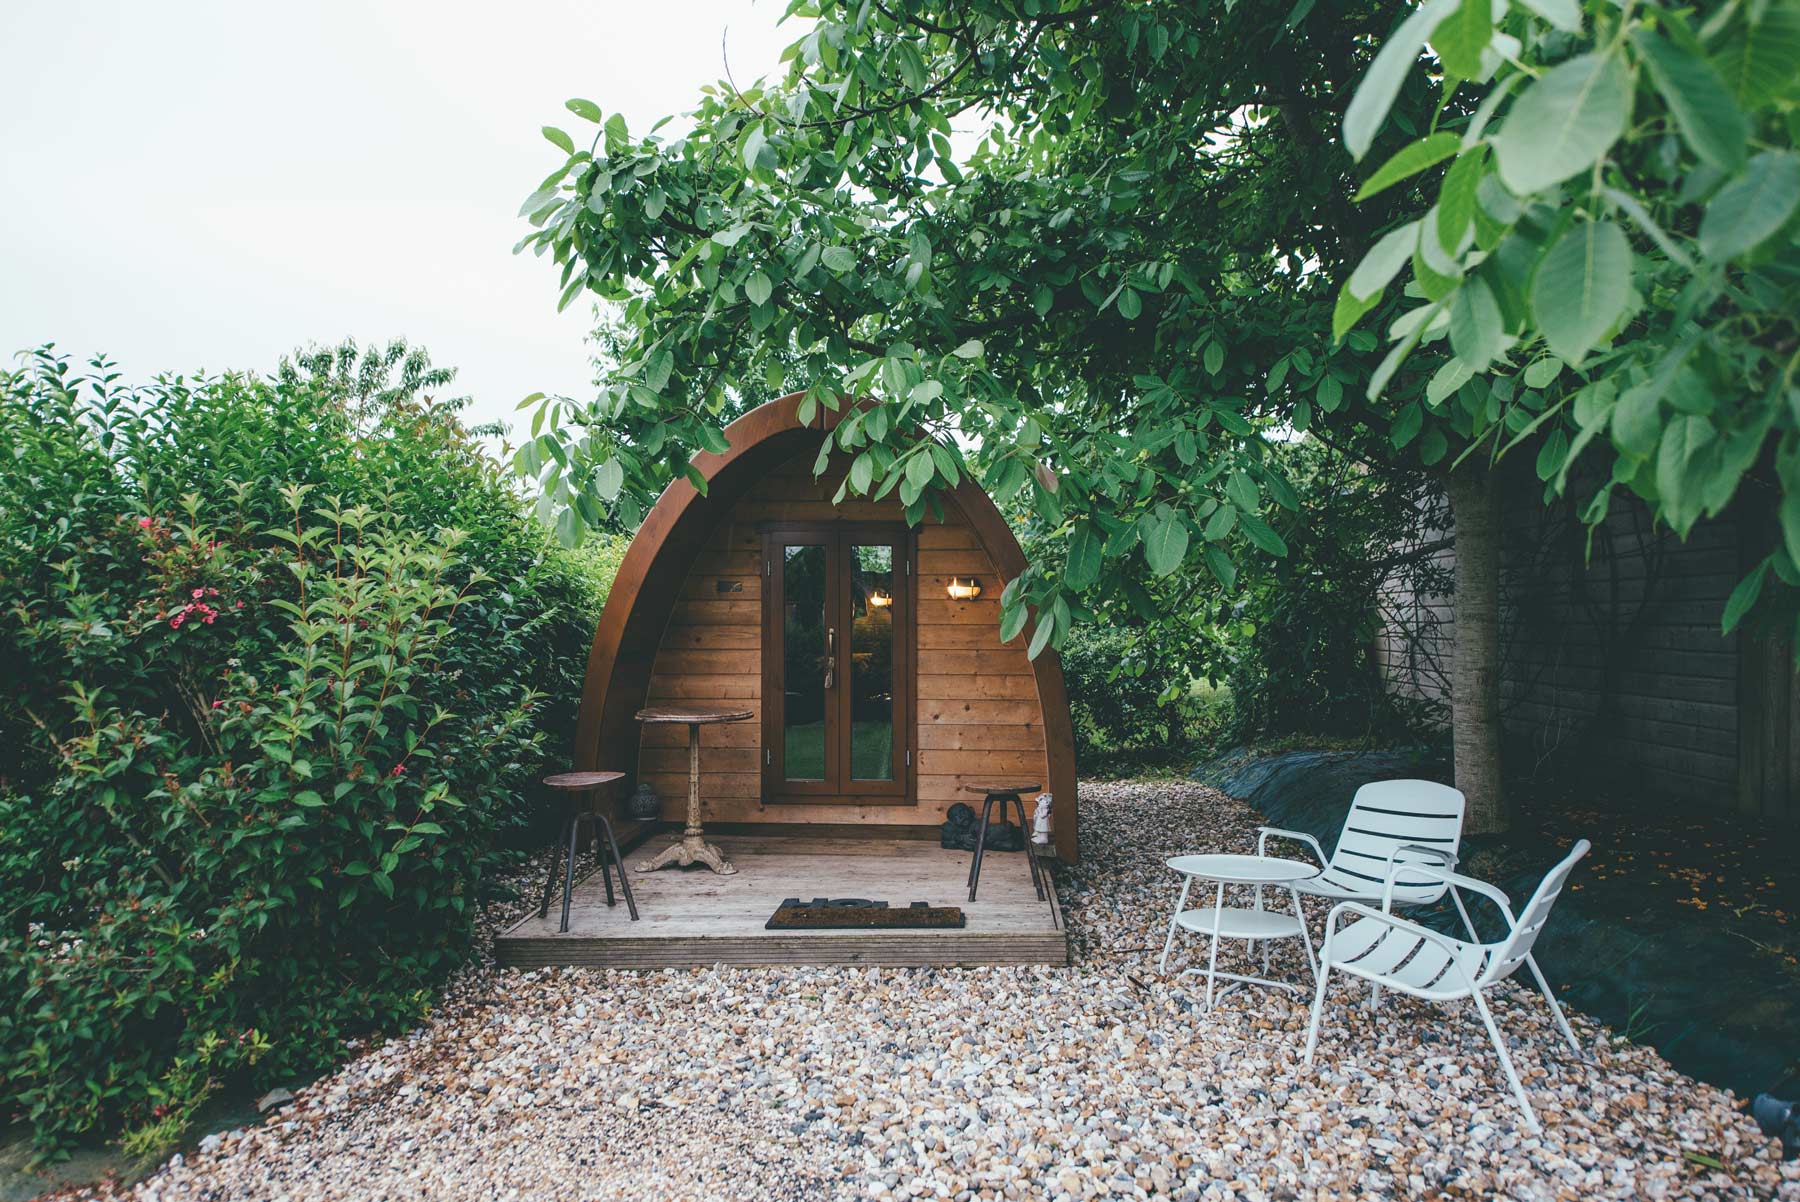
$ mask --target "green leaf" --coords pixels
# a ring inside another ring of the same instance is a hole
[[[1800,154],[1786,150],[1770,150],[1751,158],[1742,176],[1723,187],[1708,204],[1701,221],[1699,237],[1702,250],[1708,257],[1719,260],[1734,258],[1756,248],[1784,226],[1800,201]]]
[[[1492,33],[1492,7],[1489,0],[1461,0],[1456,9],[1434,29],[1429,39],[1448,75],[1465,81],[1482,77],[1482,53],[1488,46]]]
[[[1713,66],[1655,33],[1639,28],[1632,36],[1652,79],[1674,115],[1684,137],[1702,160],[1732,175],[1744,167],[1748,123]]]
[[[1140,541],[1144,545],[1146,561],[1156,576],[1166,576],[1175,571],[1184,561],[1189,541],[1189,534],[1185,524],[1167,505],[1160,505],[1157,509],[1140,517],[1137,523]]]
[[[566,153],[572,154],[574,150],[574,145],[570,135],[557,127],[549,126],[542,126],[541,131],[546,139]]]
[[[1581,27],[1579,6],[1576,0],[1517,0],[1525,8],[1541,17],[1557,29],[1571,33],[1578,32]]]
[[[852,491],[858,494],[867,494],[873,479],[873,460],[867,451],[857,454],[850,467],[848,477]]]
[[[1769,3],[1748,6],[1749,18],[1711,60],[1740,107],[1746,111],[1758,110],[1779,97],[1793,98],[1796,67],[1800,62],[1800,5],[1791,0],[1775,0]]]
[[[1713,427],[1705,418],[1689,416],[1672,421],[1664,433],[1658,452],[1656,464],[1656,484],[1663,515],[1679,537],[1685,538],[1702,507],[1701,493],[1709,460],[1707,452],[1713,448],[1716,436]]]
[[[1544,356],[1535,360],[1526,367],[1522,377],[1529,388],[1541,390],[1549,386],[1562,371],[1563,363],[1554,356]]]
[[[836,274],[841,274],[853,270],[856,265],[856,254],[848,247],[834,245],[824,249],[820,258],[826,268]]]
[[[1208,342],[1203,357],[1203,364],[1208,374],[1216,376],[1223,367],[1225,358],[1225,349],[1221,343],[1215,339]]]
[[[1141,314],[1142,308],[1141,297],[1132,287],[1126,287],[1120,292],[1117,302],[1117,308],[1120,315],[1127,320],[1134,320]]]
[[[1024,603],[1003,609],[1000,627],[1000,638],[1003,643],[1010,643],[1022,630],[1028,618],[1028,611]]]
[[[1028,645],[1028,658],[1035,660],[1042,651],[1048,644],[1055,628],[1055,623],[1045,619],[1045,615],[1040,611],[1038,624]]]
[[[1585,222],[1566,230],[1543,259],[1536,272],[1531,295],[1531,316],[1551,350],[1566,362],[1578,365],[1586,354],[1606,336],[1623,314],[1630,298],[1632,255],[1623,231],[1611,222]]]
[[[1631,79],[1620,55],[1597,51],[1561,63],[1529,86],[1515,101],[1502,130],[1494,139],[1500,178],[1515,195],[1524,196],[1541,191],[1590,168],[1610,149],[1626,129],[1631,109]]]
[[[762,305],[767,303],[772,295],[772,285],[766,274],[759,270],[755,272],[745,281],[744,290],[746,296],[754,305]]]
[[[602,111],[599,106],[590,100],[576,98],[566,101],[565,106],[572,113],[596,124],[602,123]]]
[[[1722,633],[1730,634],[1751,610],[1759,598],[1770,567],[1770,558],[1765,558],[1754,570],[1738,583],[1729,597],[1722,617]]]
[[[309,808],[323,807],[326,803],[321,795],[315,791],[305,790],[294,795],[294,803],[298,806]]]
[[[1209,544],[1204,549],[1204,558],[1209,569],[1227,592],[1234,590],[1236,575],[1236,568],[1229,556],[1220,546]]]
[[[1390,231],[1377,241],[1352,273],[1345,287],[1349,294],[1360,301],[1376,298],[1411,257],[1418,238],[1419,222],[1415,220]]]
[[[1789,558],[1800,564],[1800,494],[1790,492],[1784,496],[1778,510],[1779,520]]]
[[[1506,350],[1511,341],[1505,330],[1499,306],[1491,291],[1479,276],[1472,276],[1459,287],[1451,299],[1449,314],[1449,338],[1458,359],[1466,363],[1472,373],[1480,373]]]
[[[1220,505],[1214,512],[1205,525],[1203,533],[1205,539],[1210,542],[1216,542],[1225,538],[1236,526],[1236,510],[1230,505]]]
[[[1439,244],[1447,254],[1456,254],[1476,214],[1478,189],[1487,167],[1488,151],[1486,145],[1479,145],[1459,156],[1446,173],[1440,191],[1437,207],[1436,234]]]
[[[982,341],[978,339],[971,339],[961,344],[952,352],[954,356],[965,359],[975,359],[981,357],[985,351]]]
[[[574,548],[580,545],[585,532],[585,526],[574,508],[565,506],[558,513],[555,520],[555,534],[561,544],[569,548]]]
[[[1407,76],[1414,68],[1431,31],[1453,11],[1459,0],[1428,0],[1425,4],[1410,14],[1383,42],[1368,70],[1359,82],[1345,112],[1343,127],[1345,144],[1354,158],[1359,160],[1365,155],[1384,122]]]
[[[1102,563],[1103,541],[1091,521],[1084,519],[1076,524],[1069,543],[1066,571],[1066,583],[1071,590],[1080,591],[1087,589],[1098,579]]]
[[[624,476],[623,466],[617,456],[603,461],[595,471],[594,479],[596,490],[604,500],[610,503],[616,499],[622,487]]]
[[[1354,200],[1359,202],[1379,193],[1392,185],[1457,154],[1461,147],[1460,135],[1445,132],[1431,135],[1409,144],[1390,158],[1365,181],[1354,196]]]
[[[908,462],[905,470],[907,481],[911,483],[916,490],[921,490],[931,482],[936,474],[935,466],[928,452],[914,455]]]

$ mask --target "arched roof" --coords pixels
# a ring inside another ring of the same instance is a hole
[[[803,392],[768,402],[731,423],[724,432],[730,447],[723,453],[702,452],[692,462],[708,484],[704,497],[685,476],[672,481],[645,518],[622,561],[600,619],[590,653],[577,725],[576,769],[605,768],[635,775],[639,736],[635,713],[644,706],[656,654],[681,588],[702,546],[737,503],[762,476],[806,450],[815,450],[840,415],[822,410],[809,427],[797,415]],[[1050,789],[1055,799],[1054,837],[1059,857],[1071,863],[1076,857],[1076,778],[1070,710],[1059,657],[1047,648],[1032,663],[1045,737]],[[1000,575],[1008,581],[1023,572],[1027,563],[1015,536],[981,485],[965,477],[946,497],[960,512]]]

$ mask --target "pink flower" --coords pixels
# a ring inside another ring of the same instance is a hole
[[[405,771],[405,767],[403,763],[396,763],[391,770],[390,775],[394,777],[400,777]]]
[[[197,588],[192,590],[191,597],[196,600],[201,599],[205,594],[205,590],[202,588]]]
[[[140,528],[149,528],[153,523],[153,519],[149,517],[142,517],[138,519],[137,523]]]
[[[169,620],[170,628],[179,629],[185,618],[185,612],[179,612]]]
[[[234,602],[234,609],[243,609],[243,603],[241,599]]]
[[[216,700],[211,703],[211,708],[215,710],[220,708],[224,705],[222,700]]]

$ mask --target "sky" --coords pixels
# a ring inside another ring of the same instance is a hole
[[[80,361],[104,350],[130,381],[169,371],[268,370],[300,344],[407,339],[459,373],[453,392],[474,397],[467,421],[512,420],[518,400],[533,392],[591,396],[590,306],[579,302],[557,315],[558,270],[545,260],[510,253],[528,229],[518,205],[563,158],[538,132],[542,125],[581,126],[562,103],[578,95],[625,116],[633,133],[694,106],[702,86],[722,77],[722,37],[737,84],[777,71],[780,50],[803,32],[797,22],[779,26],[781,0],[540,0],[518,5],[380,0],[256,4],[170,0],[162,4],[64,0],[7,6],[0,27],[7,51],[0,98],[0,354],[51,342]]]

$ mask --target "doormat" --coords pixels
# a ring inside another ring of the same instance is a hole
[[[787,898],[764,925],[769,930],[836,929],[908,929],[937,928],[958,929],[966,926],[962,909],[954,907],[934,907],[924,902],[915,902],[905,908],[890,908],[886,902],[857,898],[816,898],[804,903],[798,898]]]

